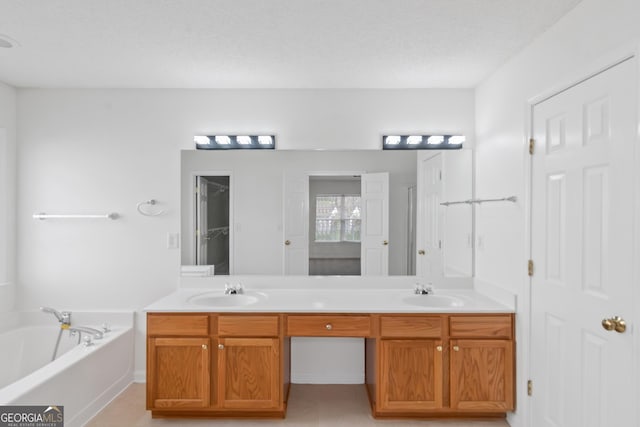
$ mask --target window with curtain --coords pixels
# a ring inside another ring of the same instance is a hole
[[[360,242],[361,218],[361,197],[356,195],[316,195],[315,238],[315,242]]]

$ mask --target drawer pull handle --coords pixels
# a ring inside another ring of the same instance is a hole
[[[458,352],[460,350],[459,346],[455,345],[454,344],[453,349],[454,351]]]
[[[440,345],[439,344],[436,348],[436,349],[438,352],[442,352],[443,351],[443,347]]]
[[[224,349],[224,345],[223,344],[219,344],[218,347],[219,350],[223,350]]]
[[[208,347],[206,344],[202,344],[202,349],[206,350]]]
[[[329,323],[325,325],[326,330],[332,330],[333,326],[332,328],[332,325]]]

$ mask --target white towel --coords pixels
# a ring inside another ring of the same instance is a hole
[[[215,269],[214,265],[186,265],[181,267],[181,276],[190,277],[205,277],[214,276]]]

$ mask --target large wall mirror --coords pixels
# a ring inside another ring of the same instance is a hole
[[[181,156],[181,265],[214,265],[215,275],[258,275],[402,275],[451,274],[458,276],[471,275],[472,254],[465,250],[460,253],[469,260],[455,261],[465,266],[461,269],[446,268],[446,260],[455,258],[452,252],[435,260],[428,257],[434,253],[421,247],[425,242],[416,237],[425,230],[426,222],[419,218],[428,212],[416,187],[422,187],[421,154],[414,151],[219,151],[183,150]],[[458,210],[450,221],[443,220],[447,212],[438,202],[446,197],[443,192],[460,187],[471,189],[470,150],[442,151],[443,173],[464,170],[466,174],[451,179],[451,185],[443,183],[438,200],[431,198],[436,218],[429,226],[441,229],[438,250],[465,246],[459,242],[443,244],[442,240],[460,239],[465,229],[471,234],[472,220]],[[441,262],[440,269],[426,268],[427,263]],[[422,251],[429,254],[426,258],[418,254]]]

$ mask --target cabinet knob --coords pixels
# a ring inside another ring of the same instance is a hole
[[[291,242],[290,240],[285,240],[284,244],[288,246],[292,243]]]
[[[418,254],[421,255],[425,255],[426,251],[425,253],[425,250],[420,249],[419,251],[418,249]]]
[[[223,344],[219,344],[218,347],[219,350],[223,350],[224,349],[224,345]]]
[[[443,347],[440,345],[439,344],[436,348],[436,349],[438,352],[442,352],[443,351]]]
[[[460,350],[459,346],[455,345],[454,344],[453,349],[454,351],[458,352]]]
[[[202,344],[202,349],[206,350],[208,347],[206,344]]]
[[[387,246],[389,244],[387,240],[384,240],[383,243],[384,246]]]
[[[333,326],[332,328],[332,324],[328,323],[330,324],[326,324],[325,326],[326,330],[332,330]]]

